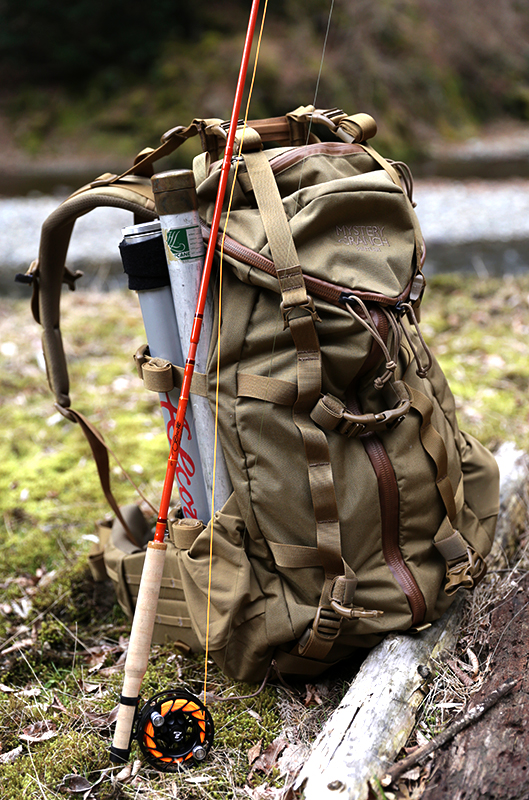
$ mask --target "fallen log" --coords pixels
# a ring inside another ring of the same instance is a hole
[[[310,755],[291,788],[296,796],[309,800],[368,800],[371,780],[375,782],[384,776],[406,742],[414,726],[417,709],[425,695],[433,664],[442,651],[453,649],[457,642],[464,601],[459,597],[445,615],[427,630],[417,635],[395,634],[389,636],[370,652],[360,668],[344,698],[329,719],[314,743]],[[520,499],[528,480],[529,470],[527,457],[508,443],[501,448],[496,457],[500,468],[500,513],[496,549],[497,554],[512,546],[512,529],[519,526]]]

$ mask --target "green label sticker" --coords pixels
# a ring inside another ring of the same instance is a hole
[[[199,225],[191,227],[171,229],[167,231],[166,237],[167,245],[172,255],[180,260],[187,260],[200,258],[202,254],[202,243]]]

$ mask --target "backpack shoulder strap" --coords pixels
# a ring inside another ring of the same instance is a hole
[[[34,289],[33,310],[43,329],[42,340],[49,384],[59,407],[67,409],[70,405],[68,375],[60,327],[60,308],[61,286],[65,280],[74,289],[74,281],[80,275],[74,275],[64,268],[70,240],[77,218],[98,207],[116,207],[131,211],[138,222],[151,220],[157,217],[149,179],[139,177],[130,177],[118,184],[97,186],[89,185],[76,192],[65,201],[47,218],[42,227],[38,260],[31,267]]]
[[[45,221],[42,227],[38,259],[32,263],[27,273],[33,285],[32,311],[35,318],[43,327],[42,339],[48,382],[56,400],[56,408],[70,420],[79,423],[90,445],[98,471],[103,491],[109,504],[128,533],[128,527],[111,492],[108,458],[108,450],[101,435],[84,416],[70,407],[68,370],[60,328],[60,303],[62,282],[66,282],[71,289],[75,290],[75,281],[82,273],[72,273],[65,265],[70,239],[77,219],[97,207],[116,207],[131,211],[137,222],[148,221],[157,217],[149,178],[145,176],[128,176],[110,185],[106,184],[108,176],[104,175],[92,184],[82,187],[61,204]],[[126,473],[128,479],[135,485]]]

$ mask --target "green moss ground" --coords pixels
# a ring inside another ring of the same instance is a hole
[[[0,780],[2,800],[61,797],[75,774],[92,785],[102,778],[94,792],[98,798],[166,797],[225,798],[241,793],[249,771],[247,751],[260,740],[263,750],[292,718],[294,701],[279,688],[270,687],[257,699],[214,705],[216,736],[214,754],[199,771],[166,777],[143,767],[136,778],[117,782],[108,770],[109,724],[103,718],[114,706],[121,689],[122,673],[116,668],[130,625],[106,589],[93,585],[86,560],[97,520],[109,515],[82,431],[56,413],[41,364],[39,327],[31,320],[28,303],[4,298],[0,300],[0,363],[3,387],[0,399],[0,510]],[[493,449],[508,440],[529,451],[529,415],[527,337],[529,330],[529,278],[482,281],[450,276],[430,280],[423,306],[422,330],[447,374],[456,397],[460,425]],[[105,295],[77,292],[63,295],[62,329],[69,362],[73,405],[90,417],[156,507],[159,497],[168,453],[156,397],[147,395],[134,371],[131,356],[145,338],[136,297],[127,292]],[[142,689],[147,697],[176,682],[199,693],[203,671],[202,660],[178,655],[171,646],[154,648]],[[211,665],[208,690],[220,694],[246,694],[250,687],[229,684]],[[111,458],[113,489],[119,503],[134,502],[134,492]],[[318,724],[342,693],[339,685],[318,710],[310,712]],[[272,785],[277,776],[253,773],[252,786],[264,780]],[[22,745],[22,750],[13,763],[2,763],[1,757]],[[303,703],[299,704],[298,730],[307,725]],[[33,730],[36,742],[19,739]]]

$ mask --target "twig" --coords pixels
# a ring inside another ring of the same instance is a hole
[[[428,755],[441,747],[449,741],[458,733],[481,717],[484,713],[496,704],[500,699],[511,691],[517,683],[519,679],[511,679],[502,684],[485,699],[463,713],[461,717],[455,721],[425,745],[419,747],[412,753],[392,766],[381,779],[382,786],[387,787],[393,783],[404,773],[424,760]]]

